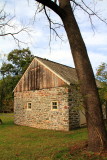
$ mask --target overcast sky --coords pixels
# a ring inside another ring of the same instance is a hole
[[[63,28],[60,28],[57,30],[60,36],[63,40],[64,41],[59,40],[52,32],[51,42],[49,47],[50,37],[49,25],[45,15],[44,16],[43,12],[39,13],[35,16],[34,17],[36,9],[35,2],[34,0],[30,0],[28,4],[28,0],[0,0],[0,8],[2,8],[4,3],[5,3],[5,11],[9,14],[14,17],[11,22],[11,23],[17,27],[13,29],[15,30],[8,28],[5,28],[6,32],[10,32],[18,30],[23,26],[27,26],[29,30],[30,36],[24,32],[23,32],[16,36],[22,41],[27,43],[27,45],[23,44],[19,44],[23,48],[29,47],[29,48],[35,56],[38,56],[52,60],[66,65],[74,67],[72,57],[67,39],[65,32]],[[89,57],[93,68],[95,73],[97,67],[103,62],[107,63],[107,25],[100,21],[96,18],[93,18],[93,22],[95,27],[94,33],[92,30],[88,16],[84,12],[80,10],[76,10],[75,14],[84,40],[86,45]],[[11,36],[6,36],[8,37],[0,37],[0,66],[3,61],[3,55],[8,53],[14,49],[18,48],[18,47],[15,42]],[[107,18],[107,0],[89,0],[89,2],[92,2],[97,3],[96,6],[96,11],[97,9],[99,15],[103,17]],[[53,16],[52,17],[55,22],[60,22],[60,18],[53,13],[49,13]],[[93,7],[93,4],[90,4],[91,7]]]

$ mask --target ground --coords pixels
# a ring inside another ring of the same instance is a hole
[[[59,131],[45,130],[27,127],[23,126],[19,126],[15,125],[13,121],[14,117],[13,114],[0,114],[0,117],[4,123],[0,125],[0,160],[107,160],[107,154],[97,153],[95,153],[87,152],[86,148],[87,138],[87,132],[86,128],[71,131],[67,132]]]

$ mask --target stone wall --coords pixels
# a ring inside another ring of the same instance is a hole
[[[78,85],[73,85],[73,84],[69,87],[68,96],[68,105],[70,106],[69,109],[69,128],[71,129],[81,127],[86,126],[86,122],[85,111],[83,105],[83,99],[81,93],[80,95],[80,90]]]
[[[14,93],[14,105],[15,119],[15,123],[19,125],[29,126],[37,128],[47,129],[62,130],[68,131],[69,129],[69,116],[68,97],[68,88],[64,87],[59,87],[55,88],[47,89],[31,91],[17,92]],[[52,101],[57,101],[58,103],[58,109],[52,109],[51,104]],[[27,109],[27,103],[30,102],[32,103],[32,109]]]
[[[15,92],[14,95],[14,105],[15,119],[15,123],[19,125],[30,126],[32,127],[46,129],[63,130],[67,131],[72,129],[75,128],[80,127],[80,103],[80,98],[78,95],[78,90],[75,85],[73,85],[68,88],[69,87],[59,87],[47,89],[37,90],[33,91]],[[57,101],[58,103],[58,109],[54,109],[53,111],[51,104],[52,101]],[[30,102],[31,102],[32,106],[32,109],[27,109],[27,103]],[[78,102],[79,100],[79,104]]]
[[[80,127],[81,126],[80,121],[80,117],[81,119],[80,114],[80,110],[82,107],[82,102],[81,100],[82,98],[79,92],[78,86],[76,85],[72,85],[69,87],[68,98],[69,112],[69,128],[70,130],[76,128]],[[83,116],[82,113],[81,116]]]

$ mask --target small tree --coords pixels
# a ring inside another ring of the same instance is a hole
[[[96,77],[100,82],[101,80],[101,88],[99,89],[99,93],[102,105],[105,105],[106,109],[106,120],[107,118],[107,64],[106,63],[102,63],[102,64],[98,66],[97,70]]]

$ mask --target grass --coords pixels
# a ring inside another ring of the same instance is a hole
[[[13,114],[1,114],[0,117],[2,119],[3,123],[0,127],[0,160],[83,160],[87,160],[91,158],[94,160],[98,160],[98,158],[103,158],[99,156],[101,155],[95,155],[91,153],[86,155],[85,151],[74,152],[72,155],[71,148],[74,146],[83,143],[87,138],[87,132],[85,128],[84,129],[80,129],[67,132],[60,131],[46,130],[39,129],[22,126],[18,126],[14,124],[13,120],[14,118]],[[102,160],[105,159],[104,157]]]

